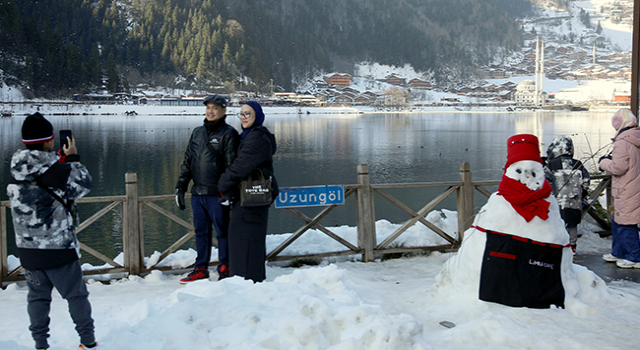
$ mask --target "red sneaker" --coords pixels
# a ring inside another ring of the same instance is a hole
[[[222,264],[217,267],[217,271],[219,276],[218,280],[221,280],[225,278],[229,277],[229,269],[227,265]]]
[[[209,273],[208,269],[204,268],[195,268],[192,272],[187,275],[187,277],[181,279],[179,283],[184,284],[198,280],[205,279],[209,279]]]

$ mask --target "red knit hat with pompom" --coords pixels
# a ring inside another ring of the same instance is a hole
[[[505,172],[510,165],[519,161],[528,160],[535,161],[543,164],[540,154],[539,143],[538,139],[535,135],[527,134],[518,134],[509,138],[507,142],[507,161],[504,168]]]

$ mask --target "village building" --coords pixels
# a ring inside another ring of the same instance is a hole
[[[395,75],[391,75],[386,77],[386,83],[387,83],[391,85],[401,86],[405,86],[406,84],[406,78],[402,78]]]
[[[503,69],[499,69],[489,68],[483,70],[483,78],[486,79],[502,79],[507,78],[507,75],[505,70]]]
[[[351,105],[354,103],[355,97],[356,96],[351,93],[347,92],[336,96],[334,99],[334,103],[337,104],[347,105]]]
[[[348,87],[340,89],[341,94],[342,93],[349,93],[355,96],[356,95],[360,94],[360,91],[357,90],[349,87]]]
[[[291,92],[280,92],[273,95],[282,101],[286,102],[286,104],[296,105],[311,106],[316,106],[320,105],[322,101],[317,97],[311,94],[299,94]]]
[[[357,105],[368,105],[373,103],[375,101],[372,101],[370,97],[367,95],[361,94],[354,99],[353,103]]]
[[[351,76],[348,74],[337,74],[337,73],[329,77],[324,77],[324,80],[331,86],[350,86],[351,84]]]
[[[407,100],[406,96],[398,94],[387,94],[383,96],[382,103],[387,106],[402,106],[407,104]]]
[[[536,102],[536,88],[534,80],[525,80],[517,85],[515,93],[513,95],[513,99],[516,104],[527,105],[534,105]],[[542,101],[546,101],[546,93],[541,92]]]
[[[415,78],[409,81],[409,86],[410,88],[423,89],[428,89],[432,87],[432,86],[429,82],[422,80],[418,78]]]
[[[613,95],[613,101],[620,104],[629,104],[631,101],[631,95],[630,91],[622,91],[614,90]]]

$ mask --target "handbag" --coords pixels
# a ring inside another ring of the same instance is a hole
[[[240,188],[240,205],[244,207],[265,206],[269,205],[273,202],[272,187],[272,177],[265,178],[265,177],[261,169],[255,169],[247,178],[241,181]]]

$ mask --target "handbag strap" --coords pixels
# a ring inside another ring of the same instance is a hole
[[[258,167],[251,171],[251,172],[246,178],[245,180],[255,180],[253,179],[265,181],[266,179],[272,180],[272,176],[270,174],[268,177],[264,175],[264,171],[260,168]],[[257,178],[253,176],[255,175],[253,174],[257,174]]]
[[[263,169],[257,168],[252,171],[252,175],[255,172],[257,172],[260,180],[264,180],[265,178],[264,174],[262,170]]]
[[[72,209],[74,202],[73,200],[69,200],[65,201],[59,196],[49,187],[43,184],[40,177],[38,177],[33,181],[24,181],[16,180],[12,175],[10,183],[15,184],[28,184],[35,183],[39,187],[43,189],[57,201],[61,203],[66,210],[70,213],[73,213]]]
[[[72,207],[74,203],[74,201],[73,200],[69,200],[65,201],[59,196],[49,187],[42,184],[39,178],[38,178],[36,182],[37,185],[42,188],[48,193],[56,200],[62,204],[69,213],[72,213]]]

